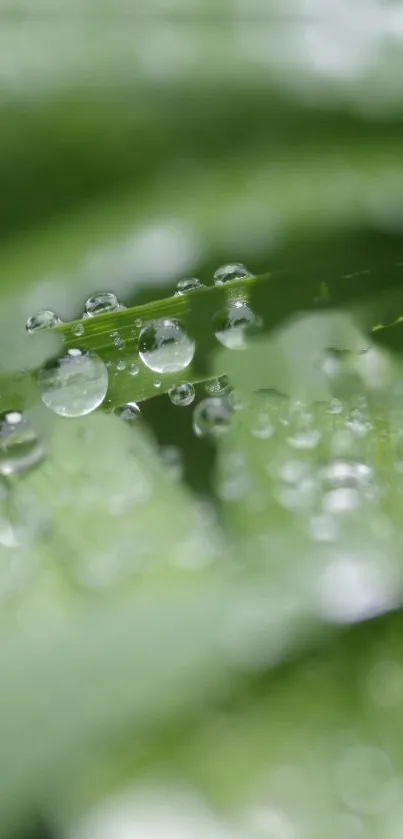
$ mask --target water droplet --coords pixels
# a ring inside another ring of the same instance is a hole
[[[173,405],[178,406],[186,406],[190,405],[193,401],[195,397],[195,389],[191,383],[180,383],[170,388],[169,392],[169,398]]]
[[[116,370],[119,372],[123,372],[126,368],[126,362],[122,359],[116,363]]]
[[[71,328],[72,333],[77,337],[83,336],[84,332],[84,325],[80,322],[73,324]]]
[[[177,320],[164,318],[153,321],[142,328],[139,338],[139,356],[147,368],[159,373],[171,373],[181,371],[188,367],[192,360],[195,352],[195,342],[191,340],[182,326]]]
[[[137,328],[140,329],[143,323],[142,319],[138,317],[138,318],[135,319],[134,323]]]
[[[43,329],[47,329],[61,324],[62,322],[60,318],[51,310],[41,310],[35,315],[29,318],[26,323],[26,330],[30,334]]]
[[[219,267],[215,272],[213,277],[215,285],[222,285],[228,282],[253,276],[243,264],[239,263],[230,263]]]
[[[221,395],[227,392],[229,388],[229,380],[227,375],[223,375],[213,379],[205,383],[205,389],[208,394],[213,395]]]
[[[161,382],[160,380],[156,380],[155,382],[154,380],[153,386],[155,389],[159,389],[161,386]]]
[[[136,363],[132,363],[129,367],[128,371],[130,375],[134,377],[138,375],[139,373],[139,367]]]
[[[99,315],[117,311],[122,308],[115,294],[108,292],[103,292],[92,295],[88,298],[85,304],[84,317],[93,317]]]
[[[121,406],[117,407],[114,411],[115,415],[126,422],[130,422],[137,419],[141,416],[141,410],[139,406],[136,402],[129,402]]]
[[[38,385],[42,400],[46,406],[57,414],[66,417],[78,417],[88,414],[97,408],[104,400],[108,386],[108,374],[105,364],[95,353],[83,352],[76,348],[68,350],[66,355],[45,365],[38,374]]]
[[[216,314],[213,322],[215,335],[219,342],[228,349],[235,350],[244,349],[246,345],[246,332],[247,328],[258,324],[256,317],[249,305],[244,300],[232,300],[226,307]]]
[[[0,474],[8,476],[25,471],[39,464],[45,456],[45,450],[28,418],[18,411],[12,411],[0,414]]]
[[[175,296],[181,296],[190,292],[196,291],[207,287],[201,281],[194,277],[181,279],[177,284]]]
[[[214,436],[218,436],[228,430],[230,424],[231,412],[227,400],[221,397],[208,397],[200,402],[195,408],[193,412],[193,429],[197,437]]]

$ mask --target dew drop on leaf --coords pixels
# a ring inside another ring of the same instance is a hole
[[[130,375],[134,377],[138,375],[139,371],[139,367],[136,363],[132,363],[129,367],[128,371]]]
[[[174,296],[181,296],[190,292],[196,291],[207,287],[201,281],[195,277],[191,277],[180,280],[177,284],[175,294]]]
[[[246,331],[248,327],[254,326],[258,326],[258,320],[249,305],[244,300],[235,300],[230,302],[227,306],[215,315],[214,320],[214,333],[219,342],[225,347],[232,350],[244,349],[246,346]]]
[[[229,388],[229,380],[227,375],[224,375],[213,379],[205,383],[205,389],[208,394],[213,396],[216,395],[221,395],[227,392]]]
[[[38,386],[42,400],[47,407],[58,415],[66,417],[76,417],[83,416],[92,412],[104,401],[108,386],[108,375],[105,363],[93,352],[83,352],[75,348],[69,350],[64,356],[45,365],[38,374]]]
[[[51,328],[61,324],[62,320],[51,310],[40,310],[37,314],[30,317],[26,323],[26,331],[30,334],[45,329]]]
[[[83,323],[79,322],[75,324],[74,323],[72,327],[71,328],[72,333],[77,337],[81,337],[84,333],[84,327]]]
[[[213,277],[215,285],[222,285],[228,282],[253,276],[243,264],[239,263],[230,263],[220,266],[215,272]]]
[[[9,411],[0,415],[0,474],[7,476],[26,471],[39,464],[45,456],[45,448],[27,417],[19,411]]]
[[[88,298],[85,304],[84,315],[86,317],[93,317],[99,315],[118,311],[122,307],[114,293],[110,292],[102,292],[93,295]]]
[[[145,366],[156,373],[170,373],[182,371],[188,367],[194,357],[195,349],[195,342],[191,339],[178,321],[174,319],[162,318],[151,322],[143,327],[139,336],[139,355]]]
[[[195,408],[193,414],[193,429],[197,437],[218,436],[228,430],[230,424],[231,412],[228,402],[225,398],[219,397],[208,397],[201,401]]]
[[[118,417],[126,422],[131,422],[137,419],[141,416],[141,410],[136,402],[129,402],[119,407],[114,410],[114,414]]]
[[[170,400],[173,405],[178,406],[184,407],[190,405],[193,401],[195,397],[195,391],[194,386],[190,383],[181,383],[171,387],[168,393]]]

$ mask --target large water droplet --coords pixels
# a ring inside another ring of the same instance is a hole
[[[59,415],[66,417],[76,417],[88,414],[97,408],[104,400],[108,386],[108,374],[105,364],[95,353],[83,352],[77,349],[70,349],[65,356],[44,366],[38,374],[38,385],[42,400],[46,406]]]
[[[227,400],[221,397],[210,397],[201,401],[195,408],[193,414],[193,430],[198,437],[212,436],[216,437],[229,429],[231,415],[231,411]]]
[[[111,292],[102,292],[93,295],[86,300],[84,312],[84,317],[93,317],[99,315],[117,311],[123,307],[120,304],[116,295]]]
[[[233,300],[226,307],[216,314],[214,321],[214,331],[216,337],[222,345],[229,349],[244,349],[246,345],[246,328],[259,325],[254,313],[248,304],[242,300]]]
[[[177,284],[176,291],[174,296],[181,296],[190,292],[196,291],[207,287],[201,281],[194,277],[181,279]]]
[[[39,464],[45,455],[45,450],[28,418],[18,411],[9,411],[0,415],[0,474],[8,476],[25,471]]]
[[[181,371],[188,367],[192,360],[195,352],[195,342],[191,340],[184,329],[178,321],[173,319],[162,318],[151,322],[142,328],[139,337],[139,355],[145,366],[157,373],[171,373]]]
[[[121,406],[117,407],[114,411],[114,414],[121,419],[127,422],[131,422],[137,419],[141,416],[141,410],[136,402],[129,402]]]
[[[253,276],[243,264],[239,263],[231,263],[220,266],[215,272],[213,277],[215,285],[221,285],[231,281]]]
[[[194,386],[190,383],[181,383],[171,387],[168,393],[171,402],[176,406],[186,406],[190,405],[193,401],[195,397],[195,391]]]
[[[62,322],[60,318],[51,310],[40,310],[37,314],[30,317],[26,323],[26,330],[30,334],[43,329],[47,329],[61,324]]]

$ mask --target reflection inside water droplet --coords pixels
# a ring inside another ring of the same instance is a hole
[[[30,334],[43,329],[47,329],[61,324],[62,322],[60,318],[51,310],[41,310],[35,315],[29,318],[26,323],[26,330]]]
[[[163,318],[151,322],[142,328],[139,337],[139,354],[142,361],[150,370],[163,374],[182,371],[190,365],[195,352],[195,343],[189,337],[178,320]]]
[[[99,315],[117,311],[123,307],[120,304],[116,295],[111,292],[100,292],[89,297],[85,303],[84,316],[89,317],[93,317]]]
[[[176,289],[175,296],[181,296],[190,292],[196,291],[207,287],[201,281],[194,277],[190,277],[178,281]]]
[[[226,399],[222,397],[210,397],[201,401],[195,408],[193,412],[193,429],[197,437],[213,436],[217,436],[223,433],[229,428],[231,415],[230,408]]]
[[[194,386],[190,383],[182,383],[172,386],[168,392],[171,403],[176,406],[182,406],[182,407],[190,405],[194,401],[195,395],[195,391]]]
[[[221,395],[227,392],[229,388],[229,380],[227,375],[225,375],[212,379],[205,383],[205,389],[208,394],[213,395]]]
[[[220,266],[215,272],[213,277],[215,285],[221,285],[233,281],[253,276],[243,264],[239,263],[230,263]]]
[[[141,416],[141,410],[139,406],[136,402],[128,402],[122,406],[115,408],[114,413],[115,415],[126,422],[130,422],[137,419]]]
[[[83,352],[75,348],[70,350],[62,357],[45,365],[38,374],[38,386],[42,400],[47,407],[58,415],[66,417],[78,417],[91,413],[104,401],[108,386],[108,374],[105,364],[95,353]]]
[[[73,324],[71,328],[72,333],[77,337],[81,337],[84,333],[84,324],[80,322]]]

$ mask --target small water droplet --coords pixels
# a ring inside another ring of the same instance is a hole
[[[194,277],[190,277],[178,281],[176,289],[177,289],[174,296],[181,296],[190,292],[196,291],[207,287],[201,281]]]
[[[210,395],[221,395],[227,392],[229,388],[229,380],[227,375],[223,375],[213,379],[205,383],[205,388],[206,392]]]
[[[72,333],[77,337],[83,336],[84,332],[84,325],[80,322],[73,324],[71,328]]]
[[[100,292],[89,297],[85,304],[84,316],[89,317],[93,317],[99,315],[117,311],[122,308],[115,294],[111,292]]]
[[[97,408],[104,400],[108,386],[108,373],[104,363],[95,353],[83,352],[75,348],[69,350],[66,355],[45,365],[38,374],[38,386],[42,400],[46,406],[57,414],[66,417],[78,417],[88,414]]]
[[[222,285],[228,282],[253,276],[243,264],[239,263],[230,263],[220,266],[215,272],[213,277],[215,285]]]
[[[174,406],[182,406],[182,407],[190,405],[193,401],[195,397],[195,391],[194,386],[190,383],[181,383],[171,387],[168,392],[170,400]]]
[[[213,436],[212,437],[218,436],[228,430],[230,424],[231,412],[227,400],[221,397],[208,397],[201,401],[195,408],[193,412],[193,429],[197,437]]]
[[[137,328],[140,329],[143,323],[142,319],[138,317],[138,318],[135,319],[134,323]]]
[[[116,363],[116,370],[119,372],[123,372],[126,368],[126,362],[122,359]]]
[[[25,471],[39,464],[45,456],[45,450],[27,416],[17,411],[11,411],[0,414],[0,474],[8,476]]]
[[[132,363],[129,367],[128,371],[130,375],[134,377],[138,375],[139,373],[139,367],[136,363]]]
[[[136,402],[130,402],[118,407],[114,410],[114,414],[119,418],[126,422],[130,422],[137,419],[141,416],[141,410],[139,406]]]
[[[26,330],[30,334],[43,329],[47,329],[61,324],[62,320],[51,310],[41,310],[35,315],[29,318],[26,323]]]
[[[181,371],[188,367],[192,360],[195,352],[195,343],[189,337],[184,329],[178,321],[173,319],[162,318],[151,322],[142,328],[139,338],[139,355],[144,365],[156,373],[171,373]]]
[[[159,380],[155,380],[157,381],[154,381],[153,385],[155,389],[159,389],[161,386],[161,381]]]
[[[248,327],[259,325],[256,317],[249,305],[244,300],[232,300],[226,307],[216,314],[213,322],[215,335],[219,342],[228,349],[235,350],[244,349],[246,346],[246,331]]]

